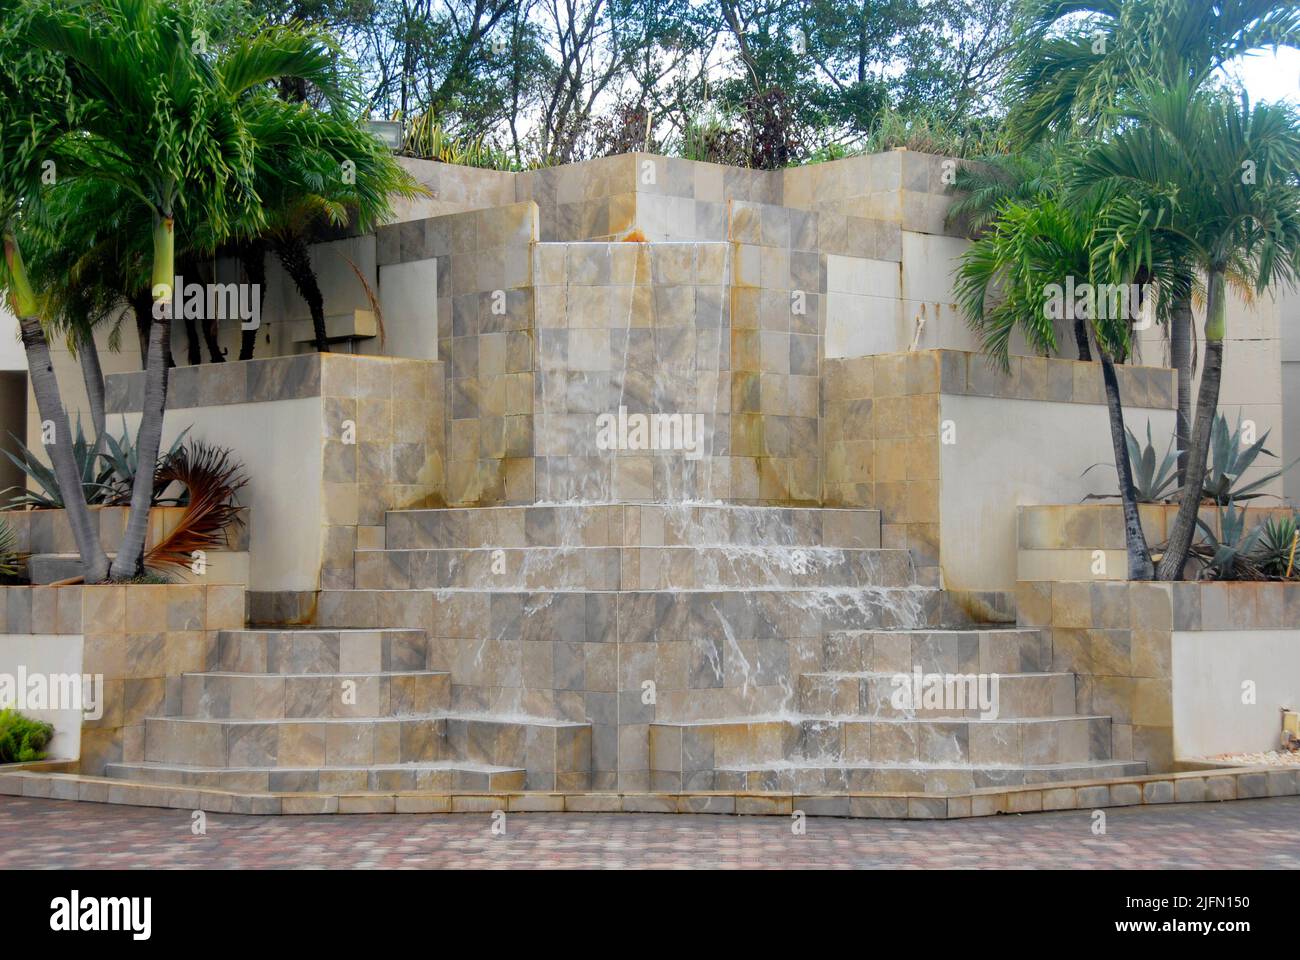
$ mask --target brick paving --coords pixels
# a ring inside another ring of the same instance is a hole
[[[1300,835],[1293,828],[1300,813],[1300,798],[1108,809],[1106,836],[1093,836],[1090,811],[1081,811],[936,822],[809,818],[805,835],[793,835],[789,818],[626,814],[510,814],[504,835],[494,835],[489,815],[353,815],[258,817],[209,814],[206,835],[193,836],[188,811],[5,797],[0,797],[0,868],[448,868],[1002,868],[1300,868]]]

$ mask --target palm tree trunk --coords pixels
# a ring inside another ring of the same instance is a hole
[[[240,257],[245,273],[247,282],[257,287],[260,308],[266,286],[265,255],[265,243],[260,237],[240,246]],[[241,342],[239,360],[249,360],[254,357],[259,329],[241,330]]]
[[[154,320],[151,326],[142,415],[137,435],[137,470],[133,481],[129,515],[123,538],[111,568],[112,579],[128,579],[139,575],[143,569],[143,554],[154,490],[154,475],[159,453],[166,401],[168,370],[164,348],[169,338],[172,303],[171,291],[174,280],[174,221],[172,217],[156,215],[154,233],[153,289],[155,294]]]
[[[103,450],[106,427],[105,383],[93,331],[89,326],[79,330],[77,352],[87,393],[93,427],[95,432],[95,453],[99,454]]]
[[[1176,441],[1178,449],[1178,480],[1180,487],[1185,483],[1188,458],[1188,443],[1191,433],[1191,402],[1194,372],[1192,366],[1193,317],[1189,284],[1187,295],[1179,294],[1173,305],[1170,332],[1170,349],[1171,363],[1176,372],[1177,382]]]
[[[93,519],[85,501],[81,478],[72,454],[72,435],[50,355],[49,344],[37,312],[38,308],[15,237],[11,231],[5,231],[4,249],[11,285],[11,304],[18,319],[33,391],[42,423],[52,425],[54,442],[49,449],[63,503],[81,559],[84,581],[96,584],[106,578],[110,564],[101,544],[97,523]]]
[[[290,238],[276,242],[275,247],[279,258],[298,291],[308,305],[312,321],[316,348],[320,352],[329,352],[322,293],[311,265],[309,251],[301,236],[294,234]]]
[[[193,318],[185,318],[183,324],[186,337],[187,363],[192,366],[202,364],[202,356],[197,326]]]
[[[1090,362],[1092,359],[1087,326],[1088,320],[1082,316],[1074,320],[1074,329],[1079,361]]]
[[[141,369],[146,369],[149,350],[149,341],[151,328],[153,321],[152,316],[154,301],[150,289],[143,288],[131,297],[131,305],[136,319],[137,331],[140,341]],[[165,360],[169,368],[175,366],[170,347],[170,338],[165,345]],[[168,281],[169,290],[172,282]],[[191,363],[198,363],[195,358]]]
[[[1129,580],[1154,580],[1155,571],[1141,523],[1132,476],[1121,399],[1114,364],[1107,351],[1100,344],[1097,351],[1102,365],[1103,380],[1124,519],[1127,560],[1127,576]]]
[[[1223,268],[1211,268],[1208,278],[1207,315],[1205,330],[1205,353],[1193,427],[1189,446],[1186,478],[1183,486],[1181,503],[1172,528],[1167,549],[1159,565],[1158,578],[1162,580],[1181,580],[1196,527],[1196,521],[1203,495],[1203,487],[1213,423],[1217,408],[1221,378],[1226,316],[1224,273]]]

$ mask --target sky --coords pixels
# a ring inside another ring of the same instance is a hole
[[[1266,52],[1247,58],[1231,69],[1241,79],[1253,100],[1287,100],[1300,108],[1300,50],[1282,49],[1276,53]]]

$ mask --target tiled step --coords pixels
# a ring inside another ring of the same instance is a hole
[[[616,590],[795,588],[878,586],[908,586],[915,580],[909,551],[815,547],[705,546],[635,547],[596,547],[453,548],[369,551],[355,552],[356,587],[374,589],[447,588],[462,589],[489,586],[501,590],[579,589],[603,591]]]
[[[255,630],[221,631],[218,636],[215,669],[226,672],[301,674],[362,673],[425,670],[428,659],[426,633],[421,629],[355,629],[315,628],[306,630]]]
[[[162,763],[220,767],[261,767],[346,766],[434,761],[451,758],[445,751],[447,720],[440,716],[399,718],[229,719],[145,718],[145,760]]]
[[[719,545],[880,547],[880,512],[868,509],[763,507],[719,504],[558,504],[534,506],[463,508],[393,511],[386,515],[386,546],[390,549],[504,547]]]
[[[831,632],[823,640],[820,670],[839,672],[910,672],[917,666],[927,673],[989,673],[1010,674],[1049,671],[1052,667],[1050,652],[1039,630],[1031,628],[922,629],[844,630]]]
[[[1110,718],[1091,715],[992,719],[965,718],[940,720],[904,718],[836,719],[811,717],[684,723],[651,723],[650,728],[650,769],[684,773],[743,765],[759,765],[795,761],[816,761],[816,765],[879,763],[1025,766],[1111,759]]]
[[[616,623],[641,633],[679,622],[684,625],[698,619],[699,629],[723,632],[720,617],[724,617],[736,636],[795,638],[817,637],[846,630],[894,630],[937,625],[944,613],[944,592],[929,587],[870,587],[799,589],[753,589],[722,591],[680,590],[602,592],[550,590],[536,592],[486,589],[321,590],[316,613],[322,630],[361,627],[378,623],[391,628],[430,627],[430,637],[556,639],[557,631],[572,630],[576,639],[609,632]],[[554,622],[557,615],[567,619],[563,625]]]
[[[145,719],[145,762],[197,767],[277,769],[327,767],[364,767],[440,761],[466,762],[527,771],[527,789],[579,789],[591,786],[591,724],[532,717],[451,713],[426,716],[289,719],[203,719],[176,717],[153,717]]]
[[[1142,775],[1147,772],[1145,762],[1102,760],[1076,763],[1029,765],[969,765],[857,763],[840,765],[803,764],[736,766],[686,776],[687,783],[680,782],[684,775],[664,772],[652,775],[652,788],[659,789],[786,791],[801,793],[956,793],[992,787],[1069,782]]]
[[[240,768],[196,766],[151,762],[109,764],[105,772],[108,777],[133,781],[255,792],[364,792],[425,791],[437,792],[506,791],[525,789],[525,770],[457,761],[331,767]]]
[[[398,717],[408,715],[426,715],[447,711],[451,705],[450,674],[436,671],[316,674],[209,672],[182,675],[181,716],[189,718],[214,719],[258,719],[368,717]]]
[[[926,703],[923,685],[921,700],[917,699],[914,673],[903,671],[894,673],[834,672],[801,674],[798,679],[797,706],[800,713],[813,715],[881,717],[977,717],[983,714],[978,697],[987,696],[990,716],[1005,718],[1043,717],[1073,714],[1075,707],[1075,682],[1073,673],[966,674],[967,681],[949,674],[941,677],[950,684],[942,701]]]

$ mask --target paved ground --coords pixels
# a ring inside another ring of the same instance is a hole
[[[786,818],[665,815],[512,814],[502,835],[494,835],[487,815],[264,817],[208,815],[206,836],[192,835],[190,812],[84,803],[0,797],[0,867],[167,868],[523,867],[920,868],[1072,867],[1077,868],[1300,868],[1300,835],[1292,828],[1300,814],[1300,797],[1107,810],[1106,835],[1094,836],[1088,811],[938,822],[875,821],[808,818],[806,834],[797,837]]]

